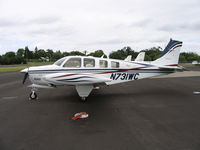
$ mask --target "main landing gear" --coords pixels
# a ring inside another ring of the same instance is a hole
[[[88,96],[92,90],[93,89],[93,85],[76,85],[76,89],[78,93],[78,94],[80,97],[82,102],[85,102],[86,101]]]
[[[85,97],[81,97],[81,101],[84,102],[88,99]]]
[[[37,98],[37,94],[36,93],[37,89],[36,88],[32,88],[31,91],[30,95],[29,96],[29,100],[36,100]]]

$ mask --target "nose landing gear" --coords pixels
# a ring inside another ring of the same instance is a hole
[[[32,100],[33,100],[37,99],[37,94],[33,91],[32,91],[29,96],[29,99]]]
[[[36,88],[32,88],[31,91],[30,95],[29,96],[29,100],[36,100],[37,98],[37,94],[36,93],[37,89]]]

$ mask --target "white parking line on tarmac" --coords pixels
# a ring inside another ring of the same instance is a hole
[[[10,97],[2,97],[1,100],[7,100],[16,99],[18,97],[16,96],[12,96]]]

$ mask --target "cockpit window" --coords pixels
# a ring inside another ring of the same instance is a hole
[[[72,68],[80,68],[81,66],[81,58],[71,58],[68,60],[67,61],[64,65],[63,67]]]
[[[54,63],[54,64],[58,66],[62,66],[61,65],[64,61],[66,58],[62,58],[58,60]]]
[[[95,60],[93,59],[88,58],[84,58],[84,67],[89,67],[87,68],[91,67],[95,67]]]

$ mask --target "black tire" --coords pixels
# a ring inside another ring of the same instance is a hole
[[[81,101],[83,102],[87,101],[87,98],[85,97],[81,97]]]
[[[30,98],[30,99],[34,100],[37,99],[37,94],[35,92],[31,92],[29,96]]]

